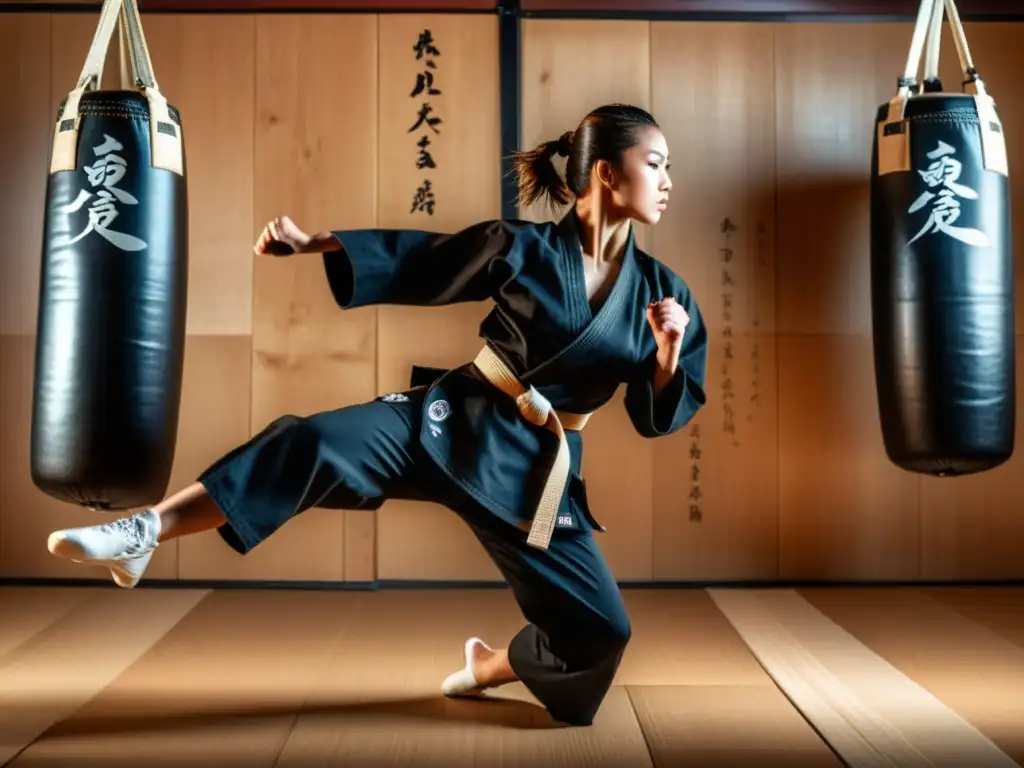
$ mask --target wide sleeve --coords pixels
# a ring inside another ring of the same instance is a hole
[[[492,295],[490,275],[493,265],[508,256],[515,245],[519,226],[513,222],[491,220],[475,224],[455,233],[447,234],[411,229],[366,229],[333,231],[342,248],[323,253],[323,260],[329,285],[336,302],[345,309],[380,304],[420,306],[440,306],[455,303],[486,300]]]
[[[653,381],[657,362],[656,351],[650,354],[639,367],[634,377],[627,382],[625,406],[634,428],[641,436],[651,438],[669,435],[685,426],[706,402],[705,381],[708,337],[707,329],[699,308],[691,293],[684,288],[676,298],[682,304],[690,319],[685,332],[677,368],[673,377],[656,397],[654,393]]]

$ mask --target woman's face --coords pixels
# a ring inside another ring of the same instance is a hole
[[[667,206],[672,184],[668,173],[669,165],[669,152],[664,135],[656,128],[646,126],[637,131],[637,142],[623,153],[621,169],[610,172],[602,168],[602,172],[612,177],[604,179],[612,194],[612,204],[620,214],[644,224],[657,224]]]

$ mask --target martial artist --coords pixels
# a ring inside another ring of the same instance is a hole
[[[286,216],[270,221],[254,246],[256,254],[320,254],[332,293],[342,310],[389,304],[435,306],[472,301],[494,302],[479,331],[485,343],[475,360],[441,374],[430,383],[368,402],[308,416],[285,415],[214,463],[193,484],[154,507],[108,524],[53,532],[47,545],[54,555],[107,566],[118,586],[136,586],[159,543],[215,527],[231,548],[244,555],[308,508],[377,509],[388,499],[424,499],[447,506],[468,524],[506,579],[528,624],[501,650],[474,637],[464,644],[464,666],[441,683],[446,695],[470,695],[520,679],[558,722],[590,725],[614,678],[632,630],[618,588],[593,536],[603,529],[589,507],[581,471],[583,430],[590,414],[626,385],[624,404],[633,427],[646,438],[668,435],[683,427],[705,402],[706,328],[695,300],[683,278],[635,246],[632,221],[656,225],[667,205],[671,188],[666,139],[649,113],[631,106],[609,105],[590,112],[575,130],[516,156],[521,204],[575,202],[559,222],[485,221],[450,235],[409,229],[305,232]],[[567,157],[565,180],[555,171],[554,155]]]

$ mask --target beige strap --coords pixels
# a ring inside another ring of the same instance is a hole
[[[925,50],[923,77],[923,82],[931,82],[939,80],[939,72],[938,72],[944,8],[943,2],[937,0],[933,5],[932,13],[929,21],[928,34]]]
[[[50,172],[76,170],[78,160],[78,138],[80,123],[80,101],[86,91],[98,89],[101,81],[103,66],[115,25],[120,18],[120,32],[126,39],[135,78],[134,84],[146,97],[149,108],[152,166],[184,175],[183,143],[181,127],[171,119],[166,100],[160,92],[154,74],[140,19],[136,0],[104,0],[97,28],[76,87],[68,94],[61,113],[56,121],[51,159]],[[122,58],[122,78],[126,75]]]
[[[131,90],[133,87],[131,72],[130,54],[128,48],[128,34],[125,7],[122,5],[118,22],[120,87],[123,90]]]
[[[878,176],[899,172],[908,172],[911,167],[909,136],[909,127],[905,118],[905,109],[911,94],[910,82],[916,80],[934,13],[937,8],[941,10],[943,0],[921,0],[910,47],[906,61],[901,84],[896,95],[889,101],[886,119],[877,126]]]
[[[878,175],[898,172],[908,172],[911,168],[911,154],[908,125],[905,116],[906,103],[912,96],[910,82],[916,80],[923,51],[926,55],[923,80],[938,80],[941,31],[944,11],[948,18],[964,81],[964,91],[973,93],[978,113],[984,169],[1008,177],[1008,164],[1003,129],[992,98],[987,92],[983,81],[976,72],[955,0],[921,0],[914,32],[903,75],[903,81],[896,96],[889,102],[887,119],[877,127],[878,163]]]
[[[516,404],[524,418],[531,423],[546,428],[559,438],[558,452],[547,479],[530,527],[527,544],[539,549],[547,549],[552,535],[558,507],[567,481],[570,464],[570,459],[565,430],[582,430],[592,414],[572,414],[555,411],[548,400],[531,386],[526,388],[498,355],[486,345],[473,362],[490,383],[515,400]]]

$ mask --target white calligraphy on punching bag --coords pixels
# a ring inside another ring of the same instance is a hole
[[[93,152],[99,159],[92,165],[84,166],[88,180],[93,189],[100,188],[95,193],[82,189],[75,200],[62,210],[69,214],[77,212],[89,199],[95,199],[88,209],[88,223],[84,230],[64,245],[71,245],[94,231],[120,250],[135,251],[147,248],[147,243],[138,237],[110,229],[111,224],[120,215],[115,203],[119,202],[130,205],[138,205],[138,200],[132,194],[116,186],[125,176],[127,169],[127,161],[115,152],[122,150],[123,146],[109,135],[104,134],[105,142],[93,148]]]
[[[956,149],[940,140],[936,148],[926,155],[932,161],[927,170],[917,171],[930,188],[943,187],[939,192],[924,191],[907,210],[911,215],[933,201],[928,219],[922,228],[906,245],[909,245],[926,234],[941,233],[967,244],[980,247],[988,245],[988,239],[984,232],[973,228],[952,226],[960,217],[961,211],[959,197],[976,201],[979,196],[976,191],[958,181],[962,171],[962,163],[954,157]]]

